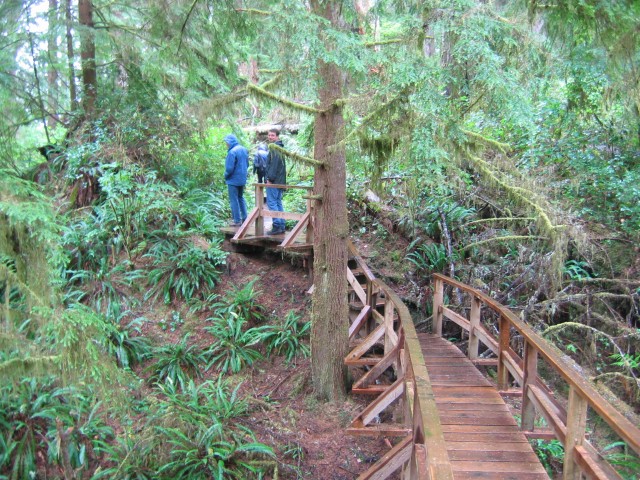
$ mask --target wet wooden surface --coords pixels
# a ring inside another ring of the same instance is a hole
[[[494,386],[479,372],[468,358],[455,346],[438,336],[429,334],[418,334],[437,405],[447,450],[456,480],[479,479],[504,480],[549,480],[548,476],[525,436],[520,430],[511,412]]]

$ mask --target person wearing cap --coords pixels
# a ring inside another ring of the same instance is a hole
[[[243,195],[247,177],[249,156],[247,149],[239,144],[237,137],[233,133],[224,137],[228,150],[225,162],[225,169],[224,178],[227,185],[230,205],[232,216],[232,221],[230,225],[236,227],[241,225],[246,220],[247,214],[246,202]]]

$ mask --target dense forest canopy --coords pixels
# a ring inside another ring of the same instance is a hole
[[[257,141],[250,128],[260,124],[299,125],[297,136],[283,131],[292,183],[312,184],[323,200],[316,243],[316,274],[311,326],[288,319],[296,340],[311,331],[312,357],[335,357],[335,362],[313,362],[314,388],[321,398],[339,398],[345,393],[341,368],[346,339],[332,322],[346,309],[346,283],[330,283],[344,273],[347,237],[402,235],[409,247],[371,257],[390,280],[413,285],[405,298],[427,316],[431,311],[423,293],[431,272],[443,272],[476,286],[511,307],[637,413],[640,406],[640,3],[630,0],[514,0],[203,1],[4,0],[0,5],[0,278],[2,405],[0,474],[22,479],[35,469],[43,438],[49,438],[48,461],[59,475],[81,470],[90,477],[102,457],[130,470],[172,478],[185,462],[167,451],[152,465],[136,464],[127,452],[155,446],[117,437],[103,419],[115,413],[93,400],[101,397],[117,410],[148,376],[160,400],[144,406],[151,420],[137,430],[137,438],[157,436],[157,444],[204,444],[213,438],[239,446],[238,452],[225,452],[228,472],[258,471],[262,467],[249,452],[270,460],[274,452],[241,429],[225,429],[231,414],[210,427],[201,401],[191,417],[169,422],[172,410],[198,394],[214,405],[217,392],[233,398],[232,384],[193,383],[202,367],[235,372],[257,360],[251,348],[260,334],[247,328],[258,309],[233,310],[234,299],[221,300],[212,293],[226,264],[220,231],[228,216],[223,177],[226,133],[234,132],[251,151]],[[214,347],[202,352],[185,337],[170,347],[151,345],[141,333],[141,313],[170,308],[180,316],[178,305],[191,315],[207,313],[213,319]],[[10,413],[35,395],[53,416],[36,411],[16,428]],[[245,350],[237,357],[224,350],[221,338],[232,330]],[[305,201],[292,193],[285,201],[293,211]],[[103,460],[104,472],[119,475],[117,467]],[[86,420],[86,432],[79,436],[81,418]],[[195,463],[190,475],[204,474]],[[120,428],[132,433],[134,421]]]

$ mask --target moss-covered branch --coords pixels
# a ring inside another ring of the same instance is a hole
[[[405,39],[401,39],[397,38],[399,39],[394,39],[384,40],[372,42],[366,42],[365,41],[364,46],[368,48],[373,47],[394,44],[402,43]]]
[[[350,139],[352,137],[361,130],[368,125],[369,122],[373,119],[379,117],[382,112],[388,108],[395,102],[400,99],[404,97],[404,91],[398,95],[390,100],[384,103],[372,112],[363,118],[358,126],[353,129],[339,142],[335,144],[328,147],[329,152],[334,151],[341,146],[345,145]],[[346,101],[341,99],[342,103]]]
[[[235,8],[236,12],[239,12],[252,14],[264,16],[271,16],[272,14],[271,12],[257,9],[249,8]]]
[[[292,159],[300,162],[309,164],[315,166],[322,166],[325,164],[318,160],[295,153],[287,150],[275,144],[269,144],[269,149],[274,150]]]
[[[605,338],[623,358],[627,353],[616,343],[616,339],[612,336],[601,331],[591,326],[575,322],[565,322],[560,324],[549,327],[540,334],[544,337],[550,335],[558,336],[559,335],[567,330],[572,329],[591,333],[595,338],[600,337]],[[635,374],[632,368],[627,368],[628,373],[638,382],[638,378]]]
[[[612,379],[621,381],[624,383],[629,383],[634,384],[640,393],[640,379],[634,378],[630,376],[624,374],[620,372],[606,372],[608,373],[603,373],[591,378],[592,381],[595,382],[602,380],[606,381]]]
[[[533,192],[523,188],[510,185],[496,176],[496,175],[487,162],[476,156],[470,156],[469,158],[475,168],[485,179],[489,183],[495,185],[507,193],[516,203],[527,206],[534,210],[537,215],[538,224],[541,231],[551,239],[555,241],[558,235],[558,230],[565,227],[561,225],[557,226],[552,223],[548,215],[543,208],[532,200]]]
[[[591,298],[602,299],[624,300],[628,300],[633,301],[632,295],[628,294],[619,294],[607,292],[599,292],[595,293],[584,293],[568,295],[558,296],[553,299],[542,302],[538,305],[551,304],[557,304],[571,302],[575,302]]]
[[[282,73],[278,73],[275,75],[269,80],[261,84],[260,87],[261,89],[265,90],[273,85],[282,78]]]
[[[21,376],[32,373],[44,372],[56,362],[60,360],[61,356],[58,355],[54,356],[31,357],[23,358],[14,358],[0,363],[0,377]]]
[[[537,219],[534,217],[496,217],[494,218],[490,218],[472,221],[460,226],[459,228],[465,228],[469,226],[474,225],[486,223],[506,221],[505,222],[511,221],[515,222],[520,221],[532,221]]]
[[[470,137],[486,145],[492,146],[496,148],[503,153],[506,154],[511,148],[509,144],[503,143],[493,139],[488,138],[482,135],[475,132],[469,131],[461,128],[461,131]]]
[[[315,114],[322,113],[322,111],[313,107],[303,104],[291,101],[291,100],[281,97],[270,92],[259,86],[252,84],[248,84],[247,88],[251,91],[265,97],[294,109],[299,110],[305,111],[309,113]]]
[[[468,250],[474,247],[500,241],[510,241],[537,240],[547,240],[547,237],[535,236],[527,236],[513,235],[511,236],[506,236],[496,237],[472,243],[462,248],[462,250]]]

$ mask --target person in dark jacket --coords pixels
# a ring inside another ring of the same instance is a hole
[[[282,185],[286,185],[286,169],[285,160],[279,152],[270,147],[267,159],[266,175],[266,181],[267,185],[273,184]],[[282,200],[284,189],[270,187],[266,187],[267,205],[270,211],[283,211]],[[280,234],[285,232],[285,220],[281,218],[273,218],[272,229],[267,232],[270,235]],[[268,142],[283,148],[283,144],[279,138],[279,131],[276,129],[270,129],[268,133]]]
[[[239,226],[246,220],[247,214],[246,202],[243,196],[244,190],[246,183],[248,168],[248,161],[249,155],[247,149],[240,145],[235,135],[229,134],[223,138],[228,147],[228,150],[225,163],[225,172],[224,177],[227,185],[232,216],[232,221],[231,226]]]
[[[262,184],[265,182],[266,164],[267,166],[268,149],[266,145],[260,144],[254,157],[253,166],[253,173],[257,175],[258,183]]]

